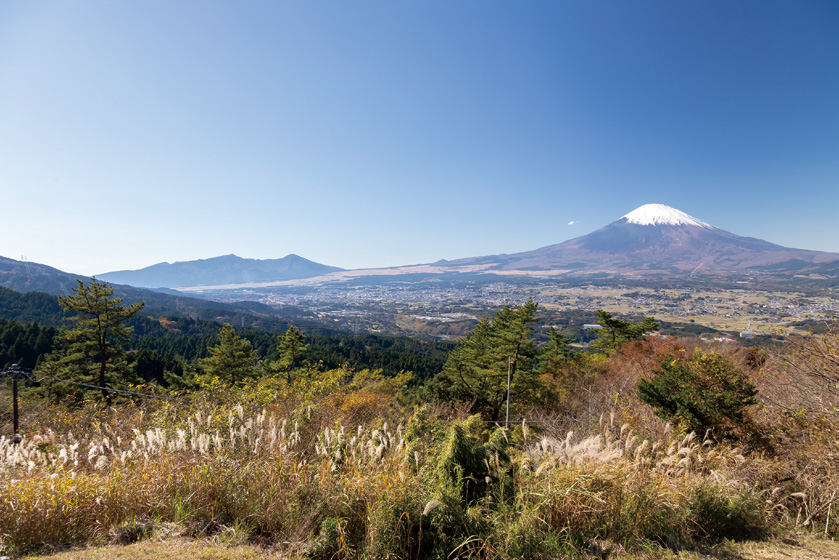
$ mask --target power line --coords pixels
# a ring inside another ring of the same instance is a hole
[[[509,425],[522,424],[545,424],[578,422],[580,419],[567,419],[545,420],[532,420],[523,419],[519,420],[510,420]],[[479,423],[496,424],[500,426],[506,423],[504,421],[484,420],[480,420]],[[450,420],[449,423],[457,422],[457,420]]]
[[[169,401],[172,402],[178,402],[177,400],[168,397],[109,388],[66,380],[44,375],[40,379],[48,379],[92,389],[105,390],[117,393]],[[520,419],[507,421],[506,425],[523,424],[545,424],[568,423],[578,422],[581,419],[565,419],[543,420],[536,420]],[[502,425],[506,423],[493,420],[480,420],[479,423],[494,424]],[[449,423],[453,423],[457,420],[450,420]]]
[[[67,380],[45,375],[41,375],[40,379],[46,379],[92,389],[108,391],[121,394],[168,401],[171,402],[179,402],[169,397],[157,395],[121,390]],[[494,420],[479,420],[478,423],[493,424],[499,425],[504,424],[508,427],[515,424],[547,424],[570,423],[579,421],[579,419],[530,420],[524,419],[510,421],[502,422]],[[447,423],[453,423],[457,420],[451,420]],[[6,370],[1,373],[7,373]],[[34,381],[34,375],[31,379]]]
[[[48,379],[61,382],[83,387],[88,388],[108,391],[122,394],[138,396],[148,398],[152,398],[176,402],[175,400],[168,397],[121,390],[82,383],[57,378],[44,375],[40,379]]]

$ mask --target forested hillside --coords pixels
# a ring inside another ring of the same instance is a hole
[[[299,326],[306,336],[309,347],[306,360],[323,368],[348,367],[358,369],[380,369],[390,375],[403,371],[411,371],[421,378],[428,377],[440,370],[454,343],[418,341],[414,339],[342,332],[304,323]],[[216,320],[178,316],[152,316],[139,314],[126,322],[132,329],[129,339],[130,358],[138,361],[137,372],[142,379],[165,384],[164,370],[181,372],[184,365],[207,356],[208,348],[216,343],[221,321],[232,322],[240,315],[222,315]],[[15,363],[31,368],[35,366],[39,357],[51,351],[58,329],[66,328],[68,315],[60,305],[56,296],[35,292],[23,294],[6,288],[0,289],[0,368]],[[257,318],[243,313],[249,323],[268,324],[274,328],[238,328],[238,332],[251,343],[261,358],[276,359],[277,336],[289,328],[290,321],[273,318]],[[262,304],[247,303],[261,311]],[[223,311],[230,307],[218,304]],[[148,306],[142,312],[148,313]]]
[[[58,331],[53,327],[43,327],[35,323],[24,324],[0,318],[0,368],[4,368],[13,363],[18,363],[21,367],[31,369],[36,365],[39,357],[51,351],[54,337]]]

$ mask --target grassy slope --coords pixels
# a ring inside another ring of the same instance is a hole
[[[772,537],[806,527],[814,533],[837,536],[837,403],[808,413],[823,385],[805,383],[809,370],[834,376],[839,337],[831,332],[749,367],[749,356],[732,353],[730,357],[753,374],[765,403],[750,412],[749,429],[767,439],[771,455],[704,441],[675,434],[639,402],[631,387],[644,372],[684,350],[672,341],[655,339],[629,345],[619,355],[584,361],[592,382],[579,404],[570,391],[560,403],[578,423],[549,429],[530,438],[522,427],[506,438],[488,436],[478,420],[460,421],[463,415],[441,404],[411,412],[396,405],[395,394],[404,381],[339,370],[304,375],[289,384],[282,378],[265,378],[241,388],[212,383],[182,402],[156,402],[105,408],[95,403],[68,409],[29,402],[23,425],[40,428],[20,446],[11,449],[0,476],[0,531],[8,536],[8,550],[33,551],[66,543],[101,545],[112,531],[133,529],[144,519],[158,523],[217,524],[214,541],[175,539],[176,529],[132,547],[89,549],[69,558],[218,557],[243,545],[241,531],[262,535],[290,557],[303,549],[288,542],[318,546],[321,558],[330,558],[343,541],[368,558],[419,556],[403,552],[436,552],[444,559],[469,537],[474,555],[487,558],[560,558],[601,542],[619,543],[634,552],[630,559],[676,557],[654,544],[694,546],[718,558],[838,558],[836,543],[795,536],[800,542],[717,544],[721,539]],[[231,557],[276,554],[244,547]],[[562,412],[553,404],[545,414]],[[572,427],[582,435],[565,434]]]

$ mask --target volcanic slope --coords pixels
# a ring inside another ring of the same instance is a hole
[[[740,236],[713,226],[674,208],[661,204],[646,204],[623,216],[619,219],[589,234],[557,244],[526,252],[436,262],[438,266],[455,267],[471,265],[489,265],[484,271],[563,271],[628,273],[721,273],[753,270],[792,274],[803,274],[836,270],[834,264],[839,263],[839,253],[832,253],[788,248],[755,238]]]

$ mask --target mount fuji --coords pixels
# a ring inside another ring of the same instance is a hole
[[[484,271],[549,271],[573,274],[609,273],[620,274],[714,274],[751,271],[773,273],[835,276],[839,270],[839,253],[832,253],[788,248],[755,238],[740,236],[713,226],[677,209],[661,204],[646,204],[592,233],[560,243],[525,252],[436,262],[437,266],[454,267],[481,264]]]

